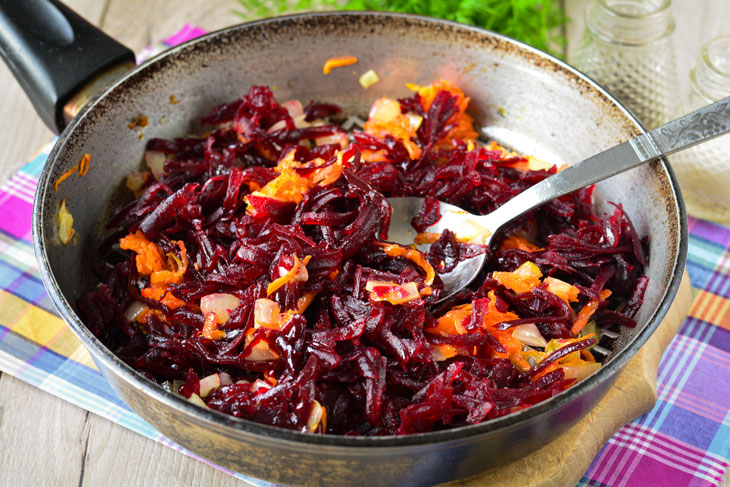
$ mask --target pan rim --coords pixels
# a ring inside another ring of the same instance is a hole
[[[182,51],[198,44],[205,43],[235,31],[255,28],[283,22],[338,16],[372,17],[376,19],[400,19],[447,27],[488,37],[516,46],[522,52],[547,60],[609,101],[618,113],[640,133],[645,133],[644,128],[622,104],[598,84],[579,71],[553,56],[521,42],[491,31],[450,21],[415,15],[383,12],[346,11],[307,13],[286,15],[240,24],[215,31],[172,48],[148,60],[115,82],[91,101],[63,132],[51,152],[39,179],[33,207],[33,244],[42,280],[54,304],[64,320],[96,360],[100,360],[106,368],[153,400],[175,409],[229,435],[251,436],[276,442],[286,442],[356,449],[394,447],[408,447],[434,443],[455,442],[493,431],[512,427],[564,406],[614,377],[636,353],[656,329],[671,305],[680,285],[687,255],[688,235],[686,211],[677,180],[665,158],[660,159],[662,168],[666,171],[671,187],[679,229],[672,276],[658,305],[644,326],[610,362],[585,380],[553,397],[523,410],[477,424],[437,431],[400,436],[362,437],[335,435],[315,435],[262,424],[194,405],[180,396],[168,392],[120,360],[87,329],[65,297],[51,271],[45,246],[46,236],[42,225],[45,210],[43,203],[51,187],[49,168],[57,161],[69,136],[101,99],[114,92],[128,80],[161,60],[173,57]]]

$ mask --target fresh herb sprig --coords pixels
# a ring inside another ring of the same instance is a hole
[[[558,0],[281,0],[238,0],[245,11],[236,13],[247,20],[256,17],[267,17],[288,12],[337,9],[346,10],[375,10],[418,14],[451,20],[477,26],[504,34],[556,55],[562,57],[565,39],[560,29],[566,22],[567,18]]]

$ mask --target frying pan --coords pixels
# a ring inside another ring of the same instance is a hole
[[[121,185],[130,171],[141,168],[146,138],[169,138],[199,131],[197,120],[216,105],[237,98],[253,84],[275,85],[278,99],[324,100],[340,104],[347,114],[365,115],[371,102],[380,96],[407,96],[406,82],[424,84],[441,77],[455,81],[471,98],[470,111],[486,139],[494,139],[510,148],[559,164],[572,163],[643,132],[641,125],[611,95],[576,70],[540,51],[495,33],[433,18],[372,12],[316,13],[279,17],[231,27],[178,46],[130,71],[93,99],[64,127],[64,105],[71,115],[87,95],[85,86],[102,84],[110,68],[131,60],[129,51],[81,23],[81,19],[55,2],[32,2],[43,14],[43,26],[17,13],[21,2],[0,1],[0,48],[46,122],[62,132],[40,177],[33,213],[33,241],[43,282],[61,315],[90,352],[109,383],[133,409],[165,435],[198,454],[230,469],[274,482],[301,485],[426,485],[459,479],[508,463],[541,447],[577,422],[603,397],[623,367],[659,325],[677,291],[686,258],[687,232],[685,211],[674,175],[664,159],[598,183],[595,193],[597,211],[610,211],[610,202],[622,202],[640,234],[650,237],[649,265],[646,270],[650,283],[634,329],[609,329],[603,368],[564,393],[527,409],[477,425],[402,437],[351,437],[312,435],[271,427],[201,408],[167,392],[123,363],[88,331],[76,313],[76,299],[97,285],[87,264],[104,235],[103,224],[129,197]],[[327,58],[343,54],[358,56],[357,70],[375,69],[382,80],[365,91],[349,67],[323,76],[320,69]],[[72,213],[79,242],[63,246],[58,237],[56,215],[63,198]],[[88,152],[92,157],[88,175],[66,179],[55,192],[53,183]],[[138,113],[148,117],[149,126],[132,130],[127,125]],[[180,103],[169,103],[172,94]]]

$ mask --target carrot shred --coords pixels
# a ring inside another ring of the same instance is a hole
[[[458,352],[456,348],[450,345],[446,344],[439,345],[430,345],[433,353],[437,361],[441,361],[457,356]]]
[[[180,241],[174,241],[179,246],[181,255],[179,260],[176,255],[172,253],[167,253],[168,261],[167,269],[160,270],[152,273],[150,277],[150,281],[153,286],[157,286],[171,284],[179,284],[182,280],[188,266],[188,262],[186,248],[184,242]]]
[[[55,192],[57,192],[60,184],[71,176],[74,172],[78,171],[81,177],[85,176],[89,169],[89,165],[91,157],[91,154],[85,153],[79,163],[75,165],[62,174],[55,182],[53,186]]]
[[[91,154],[87,153],[85,153],[78,165],[79,175],[81,177],[85,176],[89,169],[89,165],[91,157]]]
[[[205,317],[204,325],[202,331],[202,336],[208,339],[213,340],[218,340],[223,338],[227,335],[223,331],[218,329],[217,318],[216,314],[213,312],[208,312]]]
[[[60,184],[61,183],[67,179],[78,169],[78,165],[74,165],[74,166],[65,172],[58,178],[54,184],[54,191],[58,191],[58,188]]]
[[[120,239],[120,247],[124,250],[132,250],[137,253],[136,260],[136,264],[138,272],[145,275],[150,275],[154,272],[164,270],[165,268],[165,262],[161,252],[157,245],[147,239],[148,238],[138,229],[134,234],[130,234]]]
[[[335,57],[327,59],[323,67],[323,73],[326,75],[330,73],[332,69],[348,66],[357,63],[358,61],[357,57],[351,56],[343,56],[341,57]]]
[[[462,335],[466,333],[466,330],[462,324],[465,319],[471,316],[472,310],[472,305],[470,304],[454,307],[444,315],[439,318],[436,322],[436,326],[431,328],[425,328],[424,331],[433,334],[439,334],[443,336],[454,335]]]
[[[600,292],[600,300],[590,300],[578,313],[578,315],[571,328],[571,333],[576,336],[587,324],[590,319],[596,311],[601,301],[603,301],[611,295],[611,290],[606,289]]]
[[[167,289],[156,287],[141,289],[142,296],[149,299],[153,299],[160,302],[172,310],[179,308],[185,304],[185,302],[176,297]]]
[[[281,287],[295,279],[302,265],[306,266],[306,265],[312,257],[308,255],[301,262],[295,254],[292,256],[294,260],[294,265],[287,273],[273,281],[268,285],[267,290],[267,296],[269,296]]]
[[[297,310],[300,314],[304,312],[312,302],[316,296],[316,292],[309,292],[301,296],[300,296],[297,302]]]
[[[435,272],[430,263],[428,263],[421,252],[395,244],[389,244],[377,243],[389,257],[403,257],[410,260],[423,269],[426,274],[426,278],[425,281],[427,286],[432,285],[435,277]]]
[[[527,260],[516,270],[512,272],[503,272],[497,271],[493,272],[492,277],[504,286],[517,293],[523,293],[528,292],[534,287],[539,285],[542,274],[537,265]]]
[[[543,249],[536,245],[530,242],[525,238],[521,236],[517,235],[511,235],[503,240],[500,246],[500,250],[504,250],[515,249],[521,250],[529,252],[533,252],[538,251]]]

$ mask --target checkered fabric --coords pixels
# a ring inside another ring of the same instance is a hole
[[[720,481],[730,458],[730,228],[690,218],[690,241],[687,267],[693,290],[693,301],[689,316],[663,356],[658,372],[658,400],[654,408],[613,435],[591,464],[579,486],[632,487],[716,486]],[[31,219],[33,196],[39,175],[50,149],[50,144],[0,188],[0,288],[0,370],[61,398],[193,457],[200,459],[164,437],[127,407],[103,379],[86,350],[57,315],[41,281],[34,258],[31,239]],[[167,40],[167,45],[173,45],[200,34],[200,30],[187,26],[182,32]],[[271,485],[213,465],[218,468],[258,486]],[[160,49],[147,50],[146,56]]]

